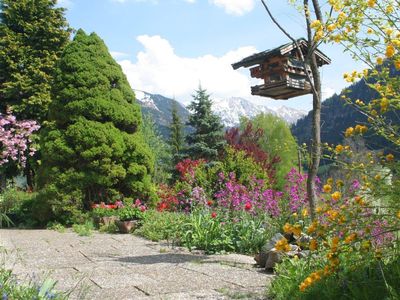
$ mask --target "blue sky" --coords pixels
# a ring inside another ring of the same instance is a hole
[[[260,83],[250,79],[248,70],[242,69],[235,71],[231,68],[230,64],[256,52],[276,47],[289,41],[275,26],[268,17],[259,0],[59,0],[59,5],[67,8],[66,17],[71,26],[76,29],[81,28],[88,32],[95,32],[104,40],[113,56],[121,65],[133,88],[172,97],[184,103],[190,102],[192,93],[200,83],[215,98],[238,96],[272,107],[284,105],[305,110],[312,109],[311,95],[296,98],[286,101],[279,101],[250,96],[250,86]],[[359,63],[355,62],[337,46],[322,46],[321,50],[332,59],[332,64],[321,69],[323,81],[324,96],[328,97],[334,92],[340,92],[346,85],[342,78],[342,73],[363,68]],[[306,35],[302,17],[295,9],[282,0],[269,1],[274,14],[293,36],[300,37]]]

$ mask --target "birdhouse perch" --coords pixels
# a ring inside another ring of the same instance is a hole
[[[274,49],[261,52],[247,57],[236,63],[232,64],[233,69],[237,69],[241,67],[250,67],[250,73],[252,78],[264,79],[264,84],[251,87],[251,94],[276,99],[287,99],[303,95],[312,93],[311,85],[308,80],[306,71],[312,79],[311,69],[307,66],[305,69],[295,43],[288,43]],[[316,48],[315,53],[317,60],[318,67],[331,63],[331,59]],[[302,38],[296,41],[305,57],[308,51],[308,45],[306,39]]]

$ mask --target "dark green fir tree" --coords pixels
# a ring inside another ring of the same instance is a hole
[[[18,119],[32,119],[41,122],[46,119],[49,104],[51,100],[50,93],[55,65],[64,48],[69,41],[71,31],[64,16],[64,9],[56,7],[56,0],[0,0],[0,112],[4,112],[7,106],[11,106]]]
[[[172,163],[174,167],[182,158],[182,153],[184,149],[184,141],[183,128],[183,124],[180,117],[178,112],[178,108],[176,102],[173,102],[172,105],[171,111],[172,119],[170,125],[170,135],[169,140],[171,148],[172,159]]]
[[[150,175],[153,171],[154,159],[142,136],[140,107],[135,100],[135,96],[121,68],[113,59],[103,41],[94,33],[87,35],[83,30],[79,30],[74,39],[65,49],[59,62],[52,91],[53,101],[50,107],[49,115],[50,123],[42,131],[41,145],[43,158],[38,177],[38,184],[41,189],[38,199],[43,202],[43,219],[56,219],[66,222],[73,217],[90,208],[91,204],[102,201],[107,202],[126,197],[140,198],[144,200],[155,194]]]
[[[187,153],[191,159],[204,159],[208,161],[212,161],[217,159],[219,153],[223,150],[225,143],[223,130],[223,126],[219,117],[213,113],[211,109],[212,105],[212,101],[207,91],[200,86],[195,95],[193,95],[193,99],[188,108],[191,112],[187,125],[191,126],[195,131],[191,134],[187,135],[186,140],[188,144]]]

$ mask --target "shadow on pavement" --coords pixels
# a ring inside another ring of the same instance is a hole
[[[147,264],[170,263],[175,264],[179,263],[192,262],[198,262],[202,260],[207,258],[207,256],[197,255],[182,254],[168,253],[163,254],[152,255],[142,256],[138,256],[122,257],[115,259],[118,261],[127,263],[140,264]]]

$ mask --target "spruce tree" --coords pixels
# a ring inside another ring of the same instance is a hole
[[[186,138],[188,145],[187,153],[191,159],[205,159],[209,161],[212,161],[216,159],[219,153],[224,147],[225,143],[223,129],[223,125],[222,125],[219,117],[211,111],[212,103],[210,96],[205,89],[200,86],[195,95],[193,95],[193,99],[188,108],[192,113],[189,117],[187,124],[188,125],[194,128],[194,133],[186,136]]]
[[[50,124],[42,132],[41,146],[43,159],[38,176],[38,183],[42,190],[39,196],[48,209],[42,219],[51,218],[62,219],[69,218],[90,207],[92,203],[103,201],[107,202],[124,197],[131,197],[145,199],[152,195],[153,190],[150,175],[153,171],[154,159],[142,136],[140,107],[135,100],[135,96],[120,66],[113,60],[105,44],[96,34],[86,35],[83,30],[79,30],[74,39],[65,49],[59,62],[52,92],[53,100],[49,112]]]
[[[66,21],[63,8],[55,8],[57,0],[0,0],[0,112],[4,113],[7,106],[12,106],[14,114],[20,119],[32,119],[41,122],[46,118],[48,106],[51,101],[50,92],[53,72],[56,62],[65,46],[68,42],[71,30]]]
[[[173,102],[171,112],[172,118],[170,126],[170,136],[169,140],[171,148],[171,152],[173,160],[173,165],[175,165],[180,161],[182,157],[182,153],[184,145],[183,126],[181,119],[178,112],[178,108],[176,102]]]

